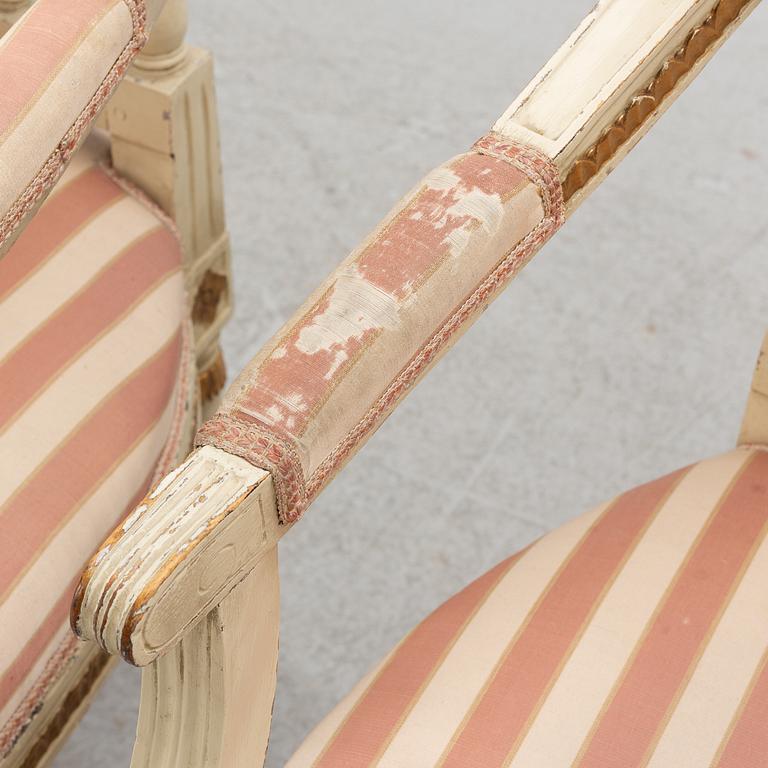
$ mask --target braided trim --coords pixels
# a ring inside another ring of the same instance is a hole
[[[0,759],[7,757],[40,710],[45,696],[61,675],[64,669],[73,659],[78,649],[78,640],[72,635],[67,633],[54,652],[39,675],[34,681],[31,689],[21,702],[0,731]]]
[[[558,170],[548,156],[534,147],[513,141],[496,132],[491,131],[476,142],[472,149],[480,153],[504,160],[526,173],[529,179],[541,190],[545,219],[549,217],[556,219],[558,228],[564,221],[564,206],[563,189]]]
[[[67,164],[87,133],[92,123],[116,87],[123,78],[128,67],[147,41],[147,14],[144,0],[121,0],[127,7],[131,15],[133,26],[133,32],[121,53],[92,97],[21,195],[16,200],[0,221],[0,248],[8,241],[19,226],[35,209],[62,174]]]
[[[297,519],[303,512],[308,504],[304,474],[300,459],[292,442],[279,436],[267,426],[250,420],[239,420],[233,415],[218,413],[201,427],[195,439],[196,446],[211,445],[249,461],[253,465],[270,472],[274,481],[278,510],[282,522],[289,523]]]

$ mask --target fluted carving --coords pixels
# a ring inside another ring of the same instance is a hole
[[[686,75],[709,49],[738,18],[750,0],[721,0],[704,22],[693,30],[675,54],[668,58],[646,88],[634,96],[627,107],[584,155],[577,159],[566,176],[563,186],[564,197],[566,201],[589,182],[639,128],[673,90],[682,77]]]

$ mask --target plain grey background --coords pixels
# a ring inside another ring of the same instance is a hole
[[[768,323],[766,289],[768,152],[766,148],[768,8],[755,11],[668,114],[394,415],[281,544],[283,607],[279,684],[268,766],[281,766],[307,732],[404,632],[463,584],[551,528],[623,489],[733,445],[759,343]],[[230,370],[237,371],[331,269],[423,173],[482,135],[585,14],[590,1],[340,0],[325,4],[307,0],[191,0],[191,40],[215,51],[228,217],[233,242],[237,310],[223,340]],[[56,768],[128,764],[138,701],[138,673],[122,664],[55,763]]]

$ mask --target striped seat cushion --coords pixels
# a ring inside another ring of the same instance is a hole
[[[744,447],[635,488],[550,534],[481,577],[427,618],[323,721],[289,762],[290,768],[384,768],[635,768],[759,768],[768,763],[768,451]]]
[[[41,209],[0,263],[0,562],[0,759],[28,718],[75,642],[68,629],[69,604],[81,567],[122,516],[145,492],[154,475],[172,460],[184,428],[190,390],[186,302],[177,237],[157,216],[97,164],[101,151],[94,145],[83,148]]]

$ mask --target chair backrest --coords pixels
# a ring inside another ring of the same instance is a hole
[[[0,258],[36,211],[93,125],[107,130],[110,142],[110,164],[121,177],[137,187],[173,219],[183,245],[186,288],[191,297],[197,361],[204,404],[213,400],[224,383],[225,376],[218,335],[231,314],[229,238],[225,226],[213,65],[210,52],[186,45],[187,0],[9,0],[0,0],[0,44],[0,82],[13,84],[0,90],[0,161],[4,170],[0,191]],[[37,59],[41,65],[28,71],[24,62]],[[75,90],[67,85],[72,77],[80,84]]]
[[[147,40],[149,30],[162,9],[163,0],[61,0],[37,0],[0,39],[0,71],[4,86],[0,95],[0,165],[4,170],[3,183],[0,187],[0,255],[5,252],[20,229],[41,203],[82,141],[94,120]]]

